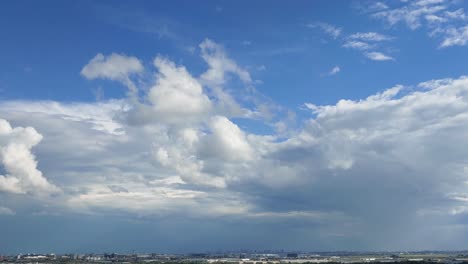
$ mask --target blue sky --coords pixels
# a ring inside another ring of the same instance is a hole
[[[468,152],[464,147],[468,133],[468,81],[467,74],[468,16],[465,12],[466,2],[458,0],[356,1],[203,1],[47,1],[10,1],[1,3],[0,14],[0,161],[0,232],[8,237],[0,242],[1,253],[118,251],[185,252],[213,250],[234,250],[242,248],[300,250],[386,250],[463,249],[468,232]],[[44,239],[31,241],[31,233]]]

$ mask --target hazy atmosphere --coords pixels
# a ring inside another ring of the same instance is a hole
[[[43,252],[188,252],[249,249],[268,250],[465,250],[468,240],[468,75],[468,3],[462,0],[358,1],[33,1],[0,1],[0,253]]]

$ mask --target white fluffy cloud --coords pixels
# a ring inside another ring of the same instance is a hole
[[[240,66],[227,55],[222,46],[206,38],[200,45],[201,56],[208,66],[207,70],[198,77],[194,76],[183,66],[178,66],[167,58],[157,57],[154,61],[154,65],[157,71],[156,76],[156,81],[148,91],[144,91],[144,98],[133,98],[130,109],[123,115],[132,123],[137,124],[156,123],[161,122],[179,126],[192,125],[196,126],[215,115],[222,115],[230,117],[261,118],[267,115],[264,110],[271,106],[261,98],[251,99],[253,104],[257,105],[258,109],[249,109],[244,107],[235,99],[240,93],[246,97],[253,98],[256,92],[249,72]],[[240,89],[230,90],[227,84],[234,78],[239,79],[244,87]]]
[[[209,125],[213,134],[207,137],[206,148],[214,149],[215,151],[214,156],[219,157],[227,161],[232,160],[251,160],[253,157],[253,150],[247,141],[245,133],[235,124],[225,117],[219,116],[214,116],[211,120]]]
[[[100,78],[113,80],[121,82],[129,88],[132,92],[136,92],[136,88],[134,84],[130,79],[130,75],[142,72],[144,68],[140,60],[135,57],[127,56],[114,53],[108,56],[104,56],[103,54],[99,53],[92,59],[82,68],[81,73],[84,77],[90,80]]]
[[[36,194],[51,193],[59,191],[57,187],[47,181],[47,180],[37,168],[37,163],[34,156],[31,152],[31,148],[38,144],[42,139],[42,135],[37,132],[34,128],[30,127],[25,128],[21,127],[12,128],[8,121],[0,118],[0,155],[1,163],[6,173],[5,175],[0,175],[0,191],[15,193],[24,193],[28,192]]]
[[[399,163],[412,167],[417,170],[424,170],[429,166],[428,162],[438,163],[438,166],[447,166],[442,156],[438,156],[437,148],[442,146],[436,144],[436,137],[445,133],[452,133],[452,140],[445,142],[450,149],[449,153],[456,153],[461,149],[456,145],[457,140],[461,140],[466,127],[461,120],[465,118],[468,105],[465,93],[468,88],[468,80],[465,76],[459,79],[440,82],[421,83],[420,87],[431,87],[430,90],[414,92],[398,97],[405,89],[400,85],[361,101],[341,100],[335,105],[325,106],[316,106],[312,104],[305,105],[317,114],[317,118],[310,124],[309,131],[314,131],[312,139],[323,140],[324,138],[317,137],[317,132],[328,140],[327,146],[333,145],[332,149],[338,147],[340,155],[332,155],[329,161],[333,163],[333,157],[341,156],[351,164],[365,155],[367,149],[374,157],[398,159]],[[460,166],[463,171],[463,159],[451,163],[456,167]],[[413,161],[405,161],[406,154],[414,159],[420,158],[419,162]],[[391,151],[392,155],[387,157],[387,151]],[[343,152],[342,142],[346,146]],[[427,174],[428,180],[436,180],[431,178]],[[378,151],[376,145],[380,145]],[[410,147],[408,144],[415,144]],[[396,143],[401,140],[401,144]]]
[[[254,151],[250,145],[246,135],[240,128],[225,117],[221,116],[213,116],[207,123],[208,133],[204,132],[201,128],[186,128],[181,130],[175,131],[172,135],[168,135],[168,140],[154,144],[154,156],[158,163],[167,168],[174,170],[186,183],[224,188],[233,175],[229,171],[230,168],[234,168],[240,162],[247,162],[254,159]]]
[[[151,87],[138,102],[125,99],[85,103],[30,102],[20,101],[0,102],[0,114],[19,127],[14,128],[5,120],[0,121],[2,164],[6,173],[1,177],[2,198],[11,202],[10,193],[25,194],[63,190],[51,198],[43,198],[52,209],[95,214],[120,213],[124,215],[164,216],[175,215],[216,218],[227,216],[234,221],[267,219],[273,221],[284,221],[321,219],[321,231],[338,230],[346,237],[388,244],[400,242],[402,236],[429,228],[440,228],[436,234],[445,234],[440,229],[468,225],[464,219],[468,210],[466,186],[468,171],[466,142],[468,131],[468,77],[428,81],[412,87],[399,85],[359,100],[342,100],[330,105],[304,104],[311,114],[294,130],[284,123],[280,134],[256,134],[216,106],[222,100],[210,93],[211,87],[221,86],[222,92],[228,84],[230,75],[248,82],[240,67],[213,43],[207,42],[209,52],[204,51],[209,70],[199,78],[194,77],[187,68],[161,58],[156,59],[157,77]],[[251,112],[257,112],[256,105],[247,106],[232,96],[233,103]],[[31,152],[33,146],[41,169],[54,186],[41,173]],[[7,207],[19,212],[16,204],[6,202]],[[147,122],[132,122],[130,116]],[[432,241],[421,237],[417,237],[421,242]],[[149,112],[141,111],[142,105]]]
[[[88,64],[83,67],[81,74],[88,79],[92,80],[98,78],[107,78],[113,80],[125,80],[129,74],[142,72],[143,68],[141,62],[137,58],[113,53],[107,57],[100,53],[90,60]]]
[[[169,120],[177,122],[186,122],[189,120],[198,119],[206,115],[211,111],[212,105],[210,100],[204,92],[200,83],[188,73],[184,67],[177,67],[173,62],[160,58],[156,58],[154,63],[158,70],[158,76],[156,84],[149,90],[148,97],[148,101],[150,102],[155,114],[161,119]]]

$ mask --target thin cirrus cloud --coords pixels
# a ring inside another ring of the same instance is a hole
[[[0,206],[0,215],[7,215],[12,216],[16,214],[14,211],[7,207]]]
[[[329,76],[332,76],[338,74],[341,70],[342,69],[338,66],[336,66],[332,68],[328,73]]]
[[[313,23],[307,24],[307,27],[312,28],[318,28],[326,34],[335,39],[337,39],[342,33],[342,28],[326,23],[320,22],[316,23]]]
[[[372,60],[377,61],[385,61],[394,60],[394,58],[383,53],[379,52],[369,52],[365,53],[365,56]]]
[[[401,24],[406,25],[409,29],[414,30],[421,28],[425,29],[430,37],[435,38],[439,41],[439,48],[445,48],[453,46],[465,46],[468,42],[467,26],[468,18],[463,8],[459,8],[460,1],[435,0],[431,1],[423,0],[417,1],[408,1],[401,6],[395,7],[388,6],[382,9],[370,12],[371,17],[385,22],[392,27]]]
[[[343,47],[352,49],[361,50],[367,50],[371,49],[376,46],[374,44],[370,44],[362,41],[356,40],[347,40],[343,45]]]
[[[445,32],[445,38],[439,46],[443,48],[453,46],[465,46],[468,42],[468,26],[463,26],[465,27],[455,28],[448,28]]]
[[[329,35],[334,39],[339,41],[343,43],[342,47],[349,49],[356,50],[360,51],[366,58],[376,61],[385,61],[394,60],[394,58],[380,51],[376,50],[382,47],[382,43],[390,41],[394,39],[394,37],[375,32],[357,32],[342,38],[342,29],[327,23],[314,23],[306,25],[310,28],[319,28],[324,32]]]
[[[367,58],[376,61],[382,61],[395,60],[391,56],[387,55],[382,52],[375,50],[381,46],[382,42],[387,42],[394,39],[393,37],[375,32],[358,32],[352,34],[347,37],[343,46],[345,48],[357,50],[361,51]]]
[[[461,2],[457,1],[439,0],[430,1],[424,0],[408,1],[397,4],[390,2],[375,2],[369,5],[358,5],[357,9],[372,18],[378,20],[383,21],[389,26],[394,27],[400,24],[407,26],[410,30],[425,29],[428,36],[438,41],[438,48],[448,48],[454,46],[465,46],[468,42],[468,32],[467,27],[468,17],[463,9],[459,6]],[[343,39],[342,47],[361,51],[363,55],[369,59],[377,61],[390,61],[395,58],[387,53],[382,51],[382,46],[386,42],[394,40],[394,37],[385,35],[375,32],[360,32],[349,35]],[[338,37],[343,36],[341,27],[338,35],[336,33],[333,38],[338,40]],[[330,28],[337,28],[329,24],[324,24],[331,26]]]
[[[361,41],[374,42],[385,41],[393,39],[392,37],[378,33],[374,32],[368,32],[362,33],[364,32],[360,32],[350,35],[348,38],[352,40],[357,40]]]

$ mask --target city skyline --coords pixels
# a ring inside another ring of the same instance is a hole
[[[373,1],[358,0],[346,1],[34,1],[1,1],[0,7],[0,168],[0,255],[30,252],[157,252],[178,253],[237,250],[243,248],[294,251],[374,251],[467,250],[468,234],[468,31],[467,1],[455,0]]]

